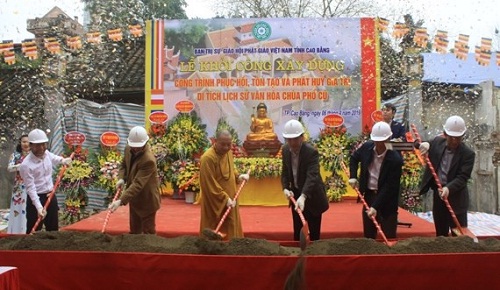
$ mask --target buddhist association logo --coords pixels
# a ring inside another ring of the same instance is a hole
[[[255,24],[252,30],[253,36],[260,41],[261,41],[265,40],[269,38],[271,34],[271,26],[267,23],[263,21],[260,21]]]

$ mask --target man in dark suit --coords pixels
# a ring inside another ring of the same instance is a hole
[[[350,171],[350,177],[349,182],[352,187],[358,187],[370,209],[363,208],[362,213],[364,237],[375,239],[377,235],[377,230],[371,218],[373,215],[380,225],[384,233],[387,238],[396,238],[397,227],[398,201],[403,162],[401,155],[396,151],[386,149],[385,143],[392,137],[392,132],[389,125],[385,122],[379,122],[374,125],[370,137],[372,139],[366,142],[351,155],[349,167]],[[359,183],[358,180],[358,168],[361,168],[359,176]]]
[[[450,229],[456,228],[451,215],[445,204],[444,199],[448,199],[451,206],[459,222],[462,227],[467,227],[467,212],[469,204],[469,195],[467,185],[468,180],[470,179],[475,160],[475,152],[462,142],[466,129],[464,120],[458,116],[451,116],[447,120],[444,126],[444,136],[438,136],[429,142],[423,142],[418,146],[422,154],[427,154],[437,174],[443,190],[439,191],[432,173],[429,167],[427,166],[421,181],[420,194],[426,194],[431,188],[433,191],[433,215],[436,232],[436,236],[448,236]]]
[[[287,143],[282,147],[282,176],[281,174],[282,187],[287,198],[293,196],[297,202],[297,206],[292,208],[292,212],[294,235],[294,241],[300,241],[300,231],[303,225],[296,211],[299,207],[308,223],[310,234],[310,240],[320,240],[320,232],[322,215],[329,207],[329,203],[326,194],[325,186],[320,174],[319,157],[319,153],[313,146],[308,143],[304,142],[304,129],[301,123],[296,120],[290,120],[285,125],[283,135]]]
[[[385,122],[389,124],[392,132],[392,135],[390,139],[394,141],[399,141],[403,142],[406,141],[406,130],[404,126],[400,123],[396,121],[394,121],[394,117],[397,111],[395,104],[389,103],[384,104],[382,111],[383,113],[383,118]]]

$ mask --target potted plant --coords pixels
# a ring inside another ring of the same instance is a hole
[[[179,189],[180,192],[184,192],[186,203],[194,203],[196,195],[200,192],[199,173],[199,163],[191,160],[189,160],[183,163],[183,165],[179,169],[176,180],[176,185]]]

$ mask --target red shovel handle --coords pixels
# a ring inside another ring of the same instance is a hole
[[[217,226],[215,230],[215,231],[217,234],[222,226],[222,225],[232,209],[232,207],[228,207],[225,212]],[[248,181],[244,180],[243,180],[240,185],[235,195],[234,200],[236,201],[243,187],[246,183]],[[248,169],[247,174],[250,174],[250,170],[249,171]]]
[[[67,165],[62,165],[53,188],[51,192],[49,193],[45,204],[43,209],[46,211],[51,201],[55,195],[55,193],[63,177],[67,167]],[[31,234],[35,232],[43,217],[39,216],[38,217],[38,218],[30,233]],[[70,155],[70,159],[74,157],[75,153],[74,152]]]
[[[106,215],[101,233],[104,233],[108,222],[111,214],[112,213],[111,209],[108,209],[108,211]],[[116,192],[112,201],[113,202],[117,200],[121,192],[124,185],[122,185]]]
[[[440,192],[442,189],[442,185],[439,179],[435,169],[430,160],[428,156],[428,154],[425,154],[424,158],[430,170],[432,175],[439,190]],[[459,230],[462,235],[466,234],[465,233],[458,220],[447,198],[447,197],[442,200],[444,201],[446,206],[449,211],[456,226]],[[418,142],[421,143],[421,138],[415,125],[411,123],[411,128]]]

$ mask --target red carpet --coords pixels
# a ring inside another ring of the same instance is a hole
[[[240,206],[243,229],[246,237],[251,238],[259,238],[277,241],[287,241],[292,240],[292,222],[290,209],[285,206],[268,207],[260,206]],[[195,204],[188,204],[183,200],[175,200],[165,196],[162,200],[162,206],[157,215],[157,235],[165,237],[174,237],[182,235],[199,235],[200,207]],[[322,228],[322,239],[339,238],[357,238],[362,237],[361,209],[363,205],[353,200],[346,200],[339,203],[330,203],[330,209],[323,215]],[[416,236],[435,236],[434,225],[400,208],[399,213],[399,221],[413,224],[410,228],[403,226],[398,226],[398,238],[403,239]],[[128,206],[122,206],[115,213],[111,214],[106,229],[107,234],[120,234],[127,233],[129,229]],[[82,231],[101,231],[107,212],[103,211],[86,219],[65,227],[61,230]]]

